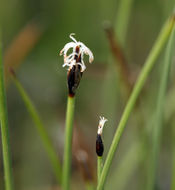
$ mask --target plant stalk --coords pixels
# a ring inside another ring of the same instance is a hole
[[[171,184],[171,190],[175,190],[175,179],[174,181],[175,177],[175,147],[174,149],[175,145],[175,127],[174,129],[175,123],[175,119],[173,119],[171,127],[172,129],[172,169]]]
[[[118,126],[113,139],[112,143],[105,162],[102,172],[101,176],[100,181],[97,187],[97,190],[102,190],[106,181],[107,176],[113,159],[118,146],[119,141],[122,134],[124,130],[130,115],[133,109],[137,99],[141,91],[150,72],[155,64],[155,62],[164,46],[166,42],[172,31],[172,29],[174,25],[174,17],[172,17],[164,26],[157,39],[140,73],[130,97],[125,108]]]
[[[61,183],[61,176],[62,178],[61,171],[61,165],[54,147],[53,146],[53,145],[43,123],[33,103],[18,80],[15,76],[15,75],[12,70],[12,73],[11,71],[13,81],[18,90],[25,105],[35,124],[36,128],[38,131],[39,136],[40,136],[46,150],[50,159],[55,175],[58,182],[59,183]]]
[[[100,179],[100,178],[103,167],[103,157],[101,156],[97,156],[97,170],[98,184]]]
[[[152,149],[150,157],[151,159],[149,164],[148,183],[148,190],[152,190],[155,189],[156,177],[156,173],[158,162],[158,157],[160,149],[161,143],[162,130],[163,126],[163,117],[165,100],[166,92],[169,76],[171,64],[172,63],[173,47],[175,40],[175,31],[174,28],[171,36],[170,36],[168,44],[166,49],[164,62],[163,64],[161,76],[160,85],[158,93],[158,97],[157,102],[155,116],[154,120],[154,124],[152,128],[153,129],[152,132],[153,135],[152,140]]]
[[[5,189],[8,190],[13,190],[14,188],[13,184],[12,167],[11,155],[9,138],[8,119],[7,106],[6,99],[6,95],[4,81],[4,71],[2,53],[2,49],[1,34],[1,30],[0,32],[0,119],[1,127],[2,145],[3,159],[5,178]]]
[[[126,40],[126,38],[128,29],[129,21],[130,18],[133,5],[133,0],[120,0],[119,3],[119,5],[116,18],[115,29],[115,33],[116,33],[119,40],[119,42],[123,48]]]
[[[70,188],[70,175],[71,169],[72,151],[72,143],[73,129],[74,115],[75,97],[76,96],[70,97],[72,96],[68,96],[67,107],[66,116],[66,120],[65,137],[65,145],[64,156],[63,171],[62,184],[63,190],[69,190]]]

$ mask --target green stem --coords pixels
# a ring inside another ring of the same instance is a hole
[[[174,129],[175,123],[175,119],[173,119],[171,127],[172,129],[172,169],[171,184],[171,190],[175,190],[175,179],[174,181],[175,177],[175,147],[174,149],[175,145],[175,127]]]
[[[149,164],[148,183],[148,190],[152,190],[155,189],[156,176],[156,172],[158,160],[158,156],[160,148],[161,140],[163,116],[165,100],[166,91],[169,77],[169,73],[172,61],[171,59],[173,54],[173,46],[175,41],[174,40],[175,34],[173,29],[172,35],[171,35],[166,49],[165,56],[164,64],[163,64],[161,76],[160,87],[158,92],[158,96],[156,109],[154,121],[154,124],[152,128],[153,139],[152,140],[152,151],[150,157],[151,159]]]
[[[125,43],[128,26],[129,21],[131,13],[133,2],[133,0],[120,0],[119,4],[119,8],[118,8],[116,20],[115,29],[119,42],[122,46],[123,47]]]
[[[6,94],[4,84],[4,73],[2,53],[2,47],[1,36],[1,32],[0,35],[0,116],[1,130],[2,142],[3,160],[4,165],[5,181],[5,186],[6,190],[13,190],[13,186],[12,167],[11,160],[10,147],[9,137],[8,120],[7,107],[6,98]]]
[[[75,97],[72,97],[68,96],[67,109],[66,116],[66,120],[65,137],[65,144],[64,157],[63,170],[62,185],[64,190],[69,190],[70,188],[70,176],[71,168],[70,170],[71,165],[72,155],[72,145],[73,127],[74,117],[74,113]]]
[[[103,158],[99,156],[97,156],[97,170],[98,184],[100,179],[100,178],[103,167]]]
[[[134,107],[136,101],[139,95],[148,76],[154,65],[157,58],[165,44],[168,38],[171,33],[174,23],[174,18],[172,17],[165,25],[162,30],[158,37],[158,38],[153,47],[145,63],[137,80],[133,90],[125,108],[118,126],[116,131],[107,157],[105,162],[101,176],[100,181],[97,187],[97,190],[102,190],[104,186],[110,167],[115,153],[121,136],[126,125],[129,117]]]
[[[49,137],[44,125],[40,118],[40,117],[33,103],[30,99],[29,97],[20,83],[14,75],[12,72],[12,74],[14,83],[16,86],[28,111],[32,118],[34,123],[35,123],[36,129],[38,130],[38,134],[39,134],[43,142],[45,148],[47,152],[51,162],[56,178],[59,183],[61,183],[61,176],[62,178],[61,171],[61,165],[56,152]]]

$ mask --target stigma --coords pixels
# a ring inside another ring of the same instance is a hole
[[[73,66],[80,65],[81,69],[81,73],[82,71],[83,73],[86,68],[84,61],[84,55],[88,55],[89,57],[89,63],[92,63],[94,59],[93,53],[91,51],[85,44],[79,41],[78,41],[73,37],[74,33],[71,33],[69,37],[72,39],[72,42],[67,43],[64,47],[60,52],[61,53],[59,54],[64,56],[64,62],[63,67],[68,66],[68,70],[71,70]],[[68,54],[68,52],[71,48],[72,50],[72,52]]]

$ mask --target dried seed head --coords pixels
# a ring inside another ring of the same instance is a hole
[[[99,122],[97,134],[96,143],[96,152],[98,156],[102,156],[103,154],[104,148],[102,138],[102,134],[104,125],[107,120],[108,119],[103,118],[105,117],[100,117],[100,121]]]

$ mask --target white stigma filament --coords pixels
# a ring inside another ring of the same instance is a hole
[[[94,59],[93,55],[90,49],[81,42],[76,40],[76,39],[72,36],[76,34],[72,33],[71,33],[69,37],[74,41],[72,42],[67,43],[64,47],[60,52],[61,53],[59,54],[64,56],[64,62],[63,67],[67,66],[69,67],[68,70],[72,68],[76,64],[81,66],[81,72],[83,72],[86,68],[83,58],[84,58],[84,54],[89,56],[89,64],[90,62],[91,64]],[[81,57],[80,62],[77,62],[74,56]],[[73,52],[68,55],[67,54],[70,48],[74,49],[71,51]],[[78,48],[78,52],[77,50]]]
[[[100,116],[100,121],[99,122],[97,134],[100,135],[102,135],[104,125],[106,121],[109,121],[103,117]]]

